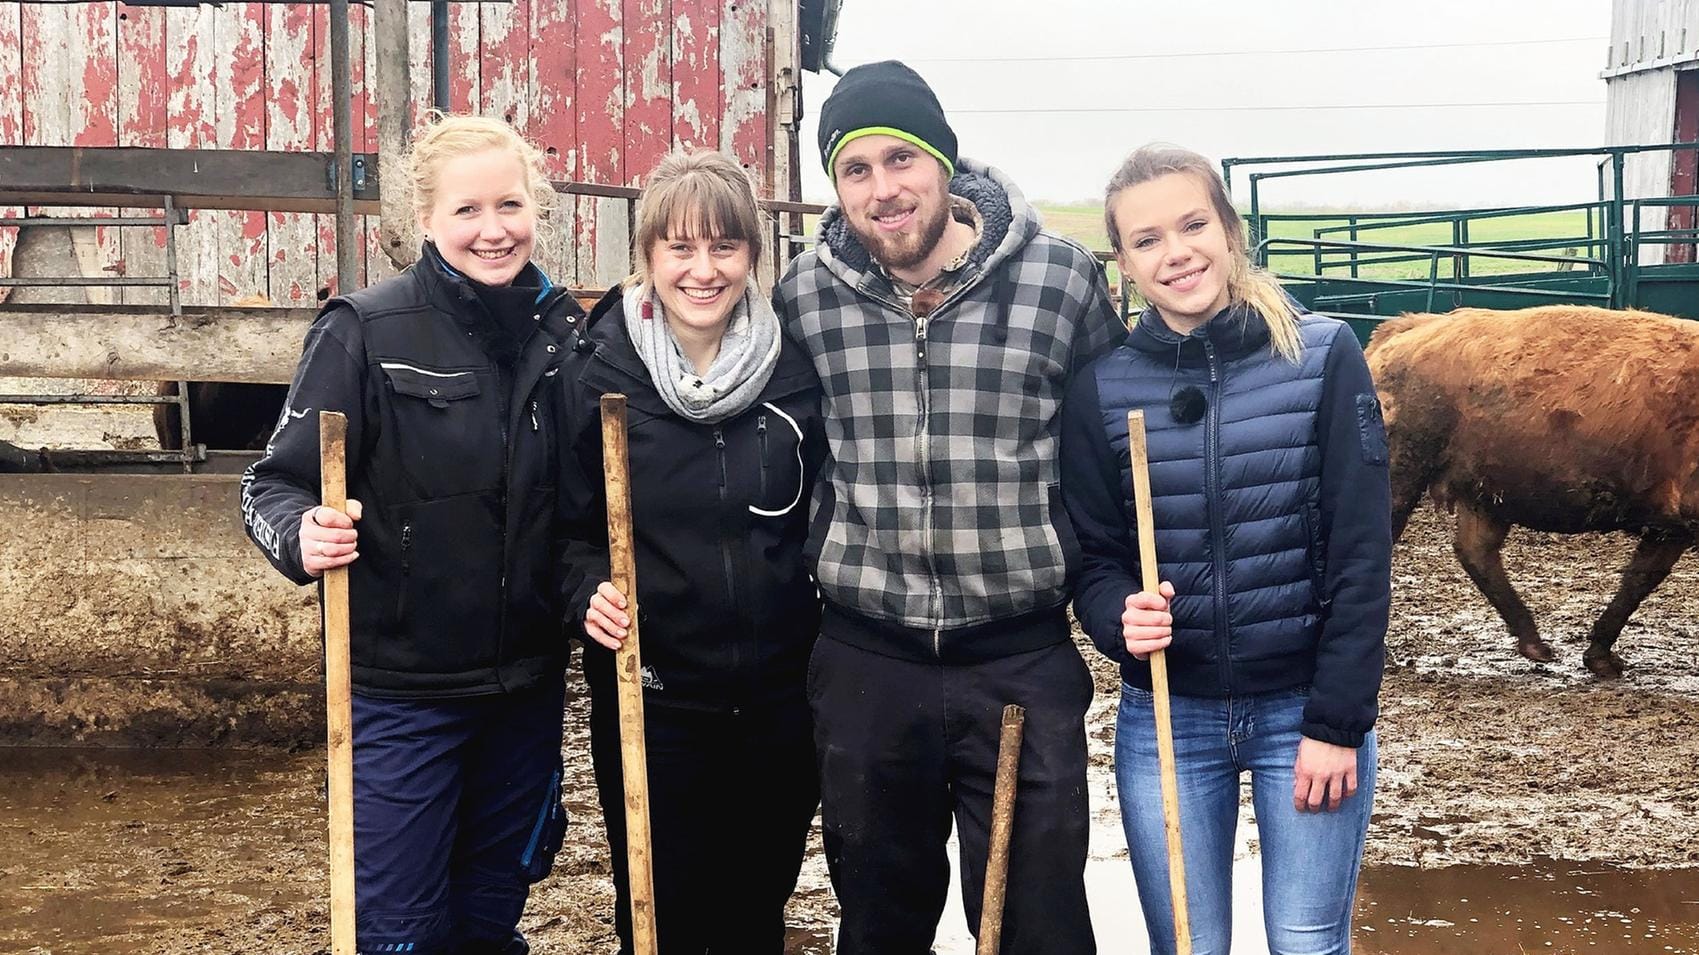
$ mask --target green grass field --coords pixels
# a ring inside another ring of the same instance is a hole
[[[1558,247],[1530,253],[1560,256],[1589,256],[1586,244],[1587,218],[1584,211],[1538,213],[1470,221],[1467,241],[1473,245],[1524,240],[1564,240]],[[1073,238],[1095,251],[1109,250],[1101,206],[1093,204],[1038,204],[1048,228]],[[1395,246],[1451,245],[1455,237],[1449,222],[1360,229],[1356,241]],[[1386,257],[1389,253],[1358,252],[1360,277],[1427,278],[1430,266],[1426,255],[1419,261],[1367,264],[1363,258]],[[1472,275],[1564,270],[1563,263],[1545,263],[1496,258],[1480,253],[1470,256],[1468,266]],[[1276,238],[1316,239],[1315,230],[1348,225],[1345,212],[1334,218],[1304,221],[1274,220],[1271,231]],[[1314,250],[1306,248],[1294,254],[1277,254],[1269,264],[1275,272],[1292,275],[1315,275],[1318,271]],[[1349,276],[1350,252],[1330,249],[1323,254],[1322,265],[1326,275]],[[1328,240],[1350,240],[1349,234],[1343,231],[1320,236]],[[1450,276],[1451,261],[1441,260],[1440,275]]]

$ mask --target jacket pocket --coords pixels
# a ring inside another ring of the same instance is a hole
[[[501,640],[503,560],[501,505],[494,491],[417,502],[394,507],[390,519],[398,530],[396,550],[389,554],[396,584],[396,638],[375,643],[370,664],[396,673],[463,674],[497,665]]]
[[[555,769],[520,859],[520,868],[530,883],[538,882],[548,874],[563,842],[568,823],[568,815],[561,802],[561,770]]]
[[[1081,549],[1076,535],[1063,505],[1059,482],[1053,482],[1047,485],[1047,493],[1050,523],[1062,553],[1066,580],[1070,586],[1078,577],[1082,561]]]
[[[396,618],[397,622],[406,620],[408,595],[411,583],[412,543],[413,528],[411,521],[403,520],[399,537],[399,555],[400,575],[397,587]]]
[[[1305,552],[1312,594],[1317,604],[1325,608],[1330,602],[1326,596],[1325,579],[1325,546],[1321,534],[1321,523],[1318,509],[1312,504],[1306,502],[1300,509],[1304,535]]]
[[[802,451],[803,435],[797,420],[770,402],[765,402],[758,408],[755,421],[756,443],[759,459],[758,490],[757,503],[747,508],[753,516],[773,518],[786,517],[802,507],[806,489]]]
[[[381,366],[395,393],[421,399],[436,409],[447,409],[451,402],[476,396],[482,393],[475,374],[470,371],[444,372],[399,362],[381,362]]]

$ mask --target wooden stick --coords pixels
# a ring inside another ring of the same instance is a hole
[[[1152,684],[1171,895],[1177,955],[1190,955],[1192,948],[1190,935],[1176,768],[1171,727],[1170,698],[1164,650],[1158,650],[1149,655]],[[1144,415],[1141,409],[1128,412],[1129,446],[1143,591],[1158,593],[1160,580],[1156,554]]]
[[[628,633],[615,655],[624,789],[628,870],[634,955],[656,955],[657,949],[640,654],[639,649],[639,613],[633,552],[625,395],[606,394],[600,399],[611,584],[627,598]]]
[[[355,955],[355,909],[352,738],[348,569],[344,566],[325,571],[322,577],[322,601],[324,618],[327,727],[328,797],[332,955]],[[339,511],[346,511],[346,478],[345,474],[346,418],[339,412],[321,411],[319,417],[321,456],[321,498],[323,506]]]
[[[1018,783],[1018,772],[1024,727],[1024,708],[1010,703],[1003,710],[994,793],[992,828],[982,900],[982,911],[975,955],[998,955],[1006,889],[1011,833]]]

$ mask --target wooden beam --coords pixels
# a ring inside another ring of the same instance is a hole
[[[173,194],[174,204],[178,209],[264,211],[288,213],[312,213],[335,214],[335,197],[317,199],[186,194]],[[124,206],[130,208],[148,208],[148,202],[159,195],[111,192],[38,191],[14,191],[10,189],[0,189],[0,202],[6,203],[7,208],[44,206],[51,207],[97,207]],[[380,202],[375,199],[365,200],[355,199],[355,212],[359,214],[380,214]],[[51,220],[41,224],[52,225]]]
[[[169,149],[126,147],[78,147],[0,146],[0,179],[5,192],[64,193],[114,193],[131,197],[141,195],[224,196],[266,200],[322,200],[334,206],[335,191],[330,178],[331,153],[232,149]],[[374,154],[360,153],[353,158],[365,167],[365,180],[357,184],[356,199],[377,200],[379,171]]]
[[[264,307],[186,307],[176,320],[161,306],[44,305],[0,307],[0,377],[23,377],[217,381],[287,384],[298,363],[305,334],[317,309]]]

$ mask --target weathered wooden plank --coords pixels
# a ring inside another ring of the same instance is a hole
[[[576,85],[577,89],[578,179],[605,184],[624,184],[624,86],[623,37],[621,0],[578,0]],[[581,198],[576,205],[575,239],[579,277],[586,281],[598,281],[598,201]]]
[[[330,15],[328,6],[317,6],[313,8],[315,77],[312,113],[314,120],[314,149],[331,154],[335,150],[334,121],[335,100],[332,79],[330,37]],[[317,238],[316,288],[332,290],[331,295],[350,290],[338,288],[336,222],[334,214],[316,215],[314,227]],[[362,38],[350,29],[350,66],[364,61]],[[365,244],[363,240],[356,252],[356,277],[360,274],[360,262]],[[355,126],[357,138],[363,137],[363,123]]]
[[[672,71],[670,0],[623,0],[624,80],[624,183],[636,186],[670,149],[673,137],[672,122]]]
[[[118,5],[118,146],[163,149],[167,144],[167,99],[168,79],[165,56],[166,11],[159,7]],[[132,276],[163,276],[168,274],[164,228],[128,227],[119,230],[123,273]],[[166,290],[158,288],[131,287],[121,290],[122,302],[133,305],[164,304],[169,300]],[[123,216],[160,216],[161,209],[146,207],[122,207]]]
[[[551,179],[569,179],[575,175],[578,163],[576,117],[576,41],[573,0],[530,0],[530,41],[525,72],[528,80],[526,121],[521,130],[544,151],[547,171]],[[558,196],[538,262],[555,283],[576,284],[579,278],[575,253],[576,203],[570,197]]]
[[[673,144],[719,148],[722,86],[719,60],[721,0],[672,0],[672,40],[674,55],[672,92]]]
[[[0,1],[0,144],[22,143],[23,139],[22,112],[22,17],[20,3]],[[0,227],[0,275],[11,275],[13,253],[17,239],[17,229],[12,227]],[[0,206],[0,218],[14,218],[23,215],[22,206]],[[10,288],[0,288],[0,304],[10,295]]]
[[[224,196],[258,201],[278,200],[252,208],[285,208],[283,200],[334,201],[327,179],[329,153],[268,152],[257,150],[190,149],[174,145],[192,134],[175,123],[180,114],[173,105],[167,132],[170,149],[0,146],[0,181],[8,192],[120,195],[125,193],[144,195]],[[357,202],[377,199],[376,177],[370,178],[367,189],[356,192]],[[207,208],[244,208],[239,205],[223,204]]]
[[[214,144],[221,149],[265,149],[266,99],[264,37],[266,5],[257,3],[229,4],[215,11],[216,47],[213,82],[217,102],[214,126]],[[228,211],[210,213],[217,241],[218,270],[215,285],[219,304],[251,299],[268,294],[266,274],[266,217],[264,213]]]
[[[381,153],[378,125],[381,75],[377,67],[378,32],[376,8],[356,4],[352,22],[362,38],[361,46],[363,54],[359,68],[362,92],[353,115],[353,122],[364,152]],[[399,273],[384,249],[379,217],[361,215],[359,228],[364,240],[362,259],[364,282],[371,284]]]
[[[426,112],[433,107],[431,75],[432,56],[431,51],[430,12],[429,4],[408,2],[407,7],[409,42],[408,57],[409,61],[410,103],[409,129],[414,129],[423,122]]]
[[[167,143],[173,149],[212,149],[216,143],[216,93],[212,82],[216,49],[216,8],[205,6],[194,8],[172,8],[167,11],[166,55],[170,82],[167,116]],[[177,228],[176,243],[180,273],[179,290],[184,304],[209,305],[217,303],[217,227],[208,212],[191,211],[189,224]]]
[[[450,105],[453,112],[465,114],[481,114],[483,89],[481,80],[479,4],[471,2],[455,2],[449,4],[450,19],[449,28],[449,69]]]
[[[510,2],[479,3],[480,33],[478,50],[481,97],[480,108],[484,115],[502,119],[523,133],[529,125],[528,69],[530,49],[530,0],[514,0]]]
[[[8,306],[0,309],[0,377],[77,378],[228,381],[287,384],[299,359],[301,343],[316,311],[302,308],[189,308],[176,320],[159,307],[133,306],[88,307],[55,305],[47,306]]]
[[[631,236],[629,224],[633,204],[631,200],[612,198],[589,199],[596,206],[597,226],[593,269],[590,285],[605,288],[620,281],[631,272]]]
[[[353,152],[375,152],[375,140],[370,135],[369,115],[372,109],[373,91],[368,70],[368,49],[372,39],[370,27],[371,10],[368,6],[356,3],[349,6],[350,70],[350,111]],[[374,238],[367,234],[364,217],[356,217],[355,234],[359,240],[356,256],[356,275],[361,286],[367,284],[368,256]]]
[[[266,150],[301,152],[314,148],[314,132],[311,100],[314,83],[311,9],[300,5],[273,4],[267,7],[266,58]],[[268,296],[273,305],[310,306],[316,301],[317,240],[312,216],[289,212],[269,213]]]
[[[766,124],[766,32],[768,21],[766,0],[723,0],[720,37],[720,57],[723,79],[721,149],[736,158],[754,175],[763,195],[770,194],[771,186],[766,180],[767,129]]]

